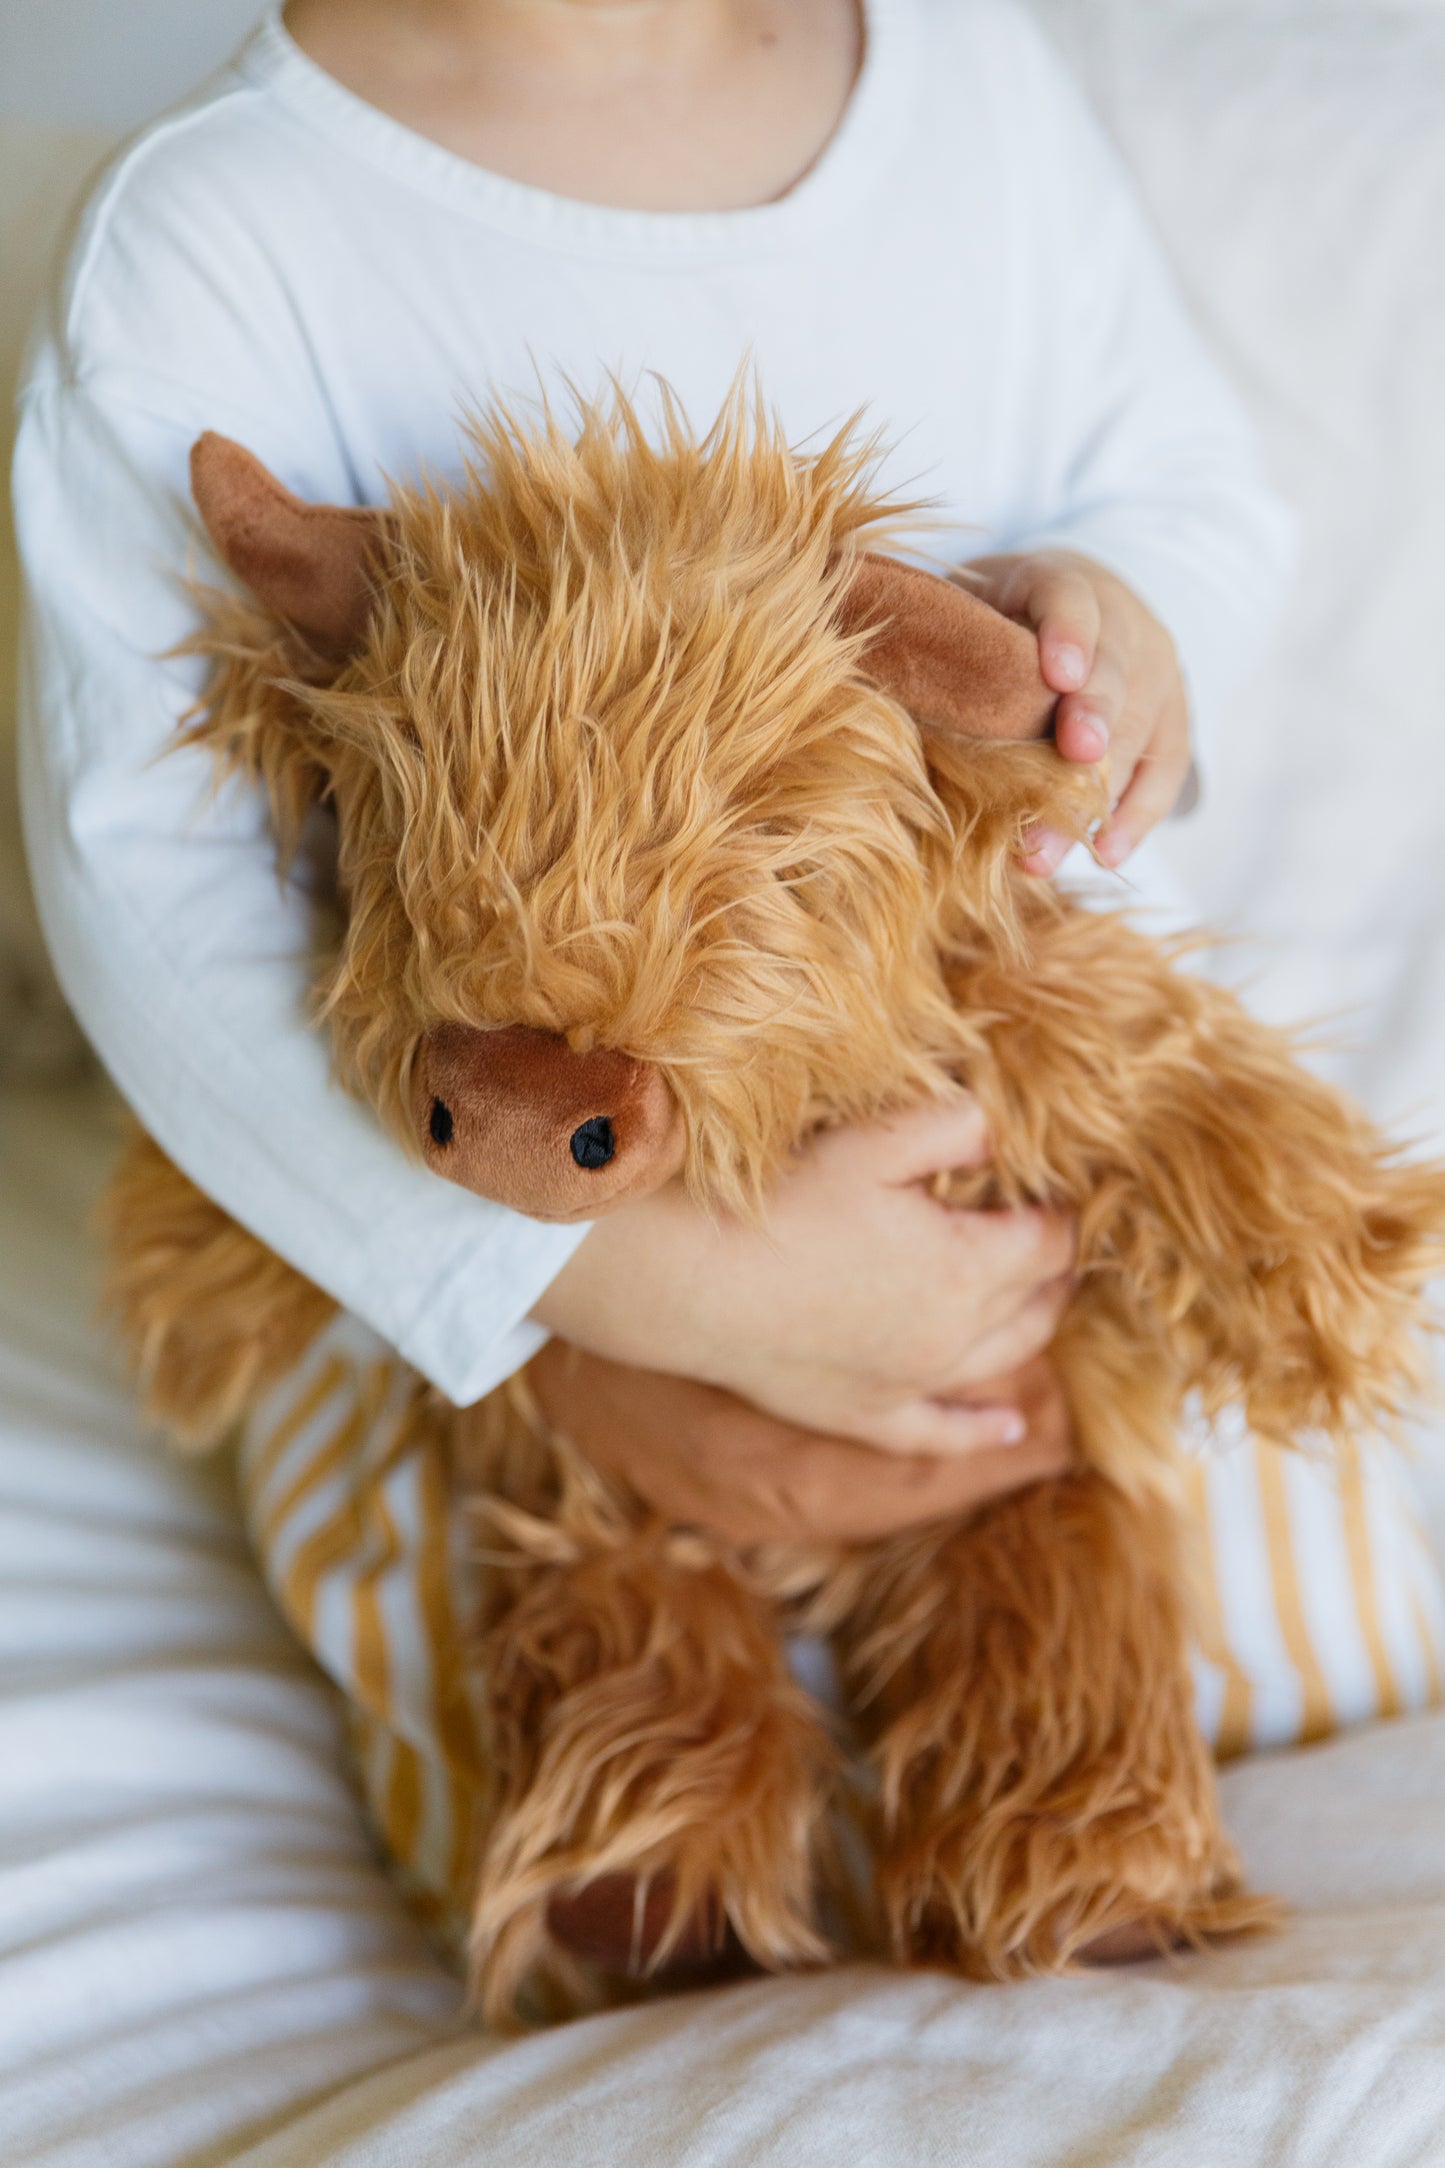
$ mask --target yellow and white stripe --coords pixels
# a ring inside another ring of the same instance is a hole
[[[1196,1675],[1201,1726],[1222,1759],[1249,1749],[1306,1743],[1350,1724],[1438,1704],[1445,1648],[1445,1598],[1398,1455],[1387,1444],[1352,1444],[1318,1457],[1259,1445],[1236,1425],[1219,1431],[1187,1464],[1191,1500],[1205,1543],[1204,1603]]]
[[[379,1834],[437,1926],[454,1930],[463,1919],[474,1878],[485,1793],[479,1717],[465,1661],[466,1628],[473,1605],[458,1516],[452,1512],[446,1425],[425,1385],[380,1340],[350,1319],[341,1318],[317,1341],[302,1364],[257,1412],[242,1443],[241,1482],[246,1517],[270,1584],[290,1624],[349,1702],[363,1787]]]
[[[240,1465],[246,1513],[265,1571],[289,1622],[350,1703],[362,1782],[376,1829],[431,1921],[455,1934],[465,1922],[486,1806],[482,1728],[465,1652],[476,1597],[451,1492],[446,1425],[428,1388],[368,1329],[339,1318],[249,1424]],[[1387,1448],[1353,1449],[1319,1461],[1259,1446],[1236,1432],[1190,1458],[1188,1480],[1203,1539],[1203,1611],[1196,1674],[1200,1726],[1221,1756],[1313,1740],[1340,1726],[1438,1703],[1445,1646],[1445,1596],[1399,1466]]]

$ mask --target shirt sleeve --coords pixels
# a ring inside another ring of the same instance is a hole
[[[108,389],[102,373],[77,381],[43,353],[22,404],[15,473],[16,521],[28,594],[21,729],[23,809],[37,901],[63,986],[87,1032],[142,1123],[192,1180],[290,1263],[382,1335],[455,1403],[472,1402],[526,1358],[546,1336],[522,1321],[586,1230],[544,1226],[460,1191],[410,1161],[371,1113],[331,1081],[325,1037],[309,1020],[321,895],[303,870],[282,882],[260,794],[243,784],[215,790],[208,755],[173,745],[177,721],[200,689],[200,665],[166,656],[195,624],[183,575],[221,578],[190,505],[186,460],[200,424],[181,386],[169,400],[162,379],[146,403]],[[252,415],[229,416],[221,399],[206,402],[208,421],[269,452]]]
[[[1264,476],[1250,420],[1187,313],[1125,169],[1092,113],[1035,24],[1016,15],[1009,121],[1018,148],[1015,244],[1028,294],[1027,398],[1017,424],[1029,437],[1030,502],[1004,549],[1066,547],[1091,556],[1130,584],[1176,641],[1197,731],[1207,751],[1211,720],[1246,672],[1278,607],[1293,560],[1293,522]]]

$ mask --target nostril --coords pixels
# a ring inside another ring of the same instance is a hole
[[[451,1143],[454,1132],[454,1121],[451,1111],[440,1098],[434,1098],[431,1108],[429,1126],[431,1138],[438,1147],[444,1148]]]
[[[570,1140],[571,1153],[578,1166],[587,1170],[594,1170],[606,1165],[613,1159],[616,1147],[612,1122],[607,1117],[597,1116],[584,1121],[573,1133]]]

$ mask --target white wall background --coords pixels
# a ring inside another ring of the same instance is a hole
[[[263,0],[0,0],[0,120],[124,133],[184,93],[228,56],[259,16]]]

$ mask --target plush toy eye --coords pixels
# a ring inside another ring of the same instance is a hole
[[[612,1122],[606,1116],[596,1116],[584,1121],[573,1133],[570,1140],[570,1148],[573,1159],[579,1167],[590,1171],[609,1164],[615,1155],[615,1140]]]
[[[429,1128],[432,1141],[442,1149],[451,1143],[454,1132],[454,1120],[450,1108],[439,1098],[434,1098],[431,1105]]]

